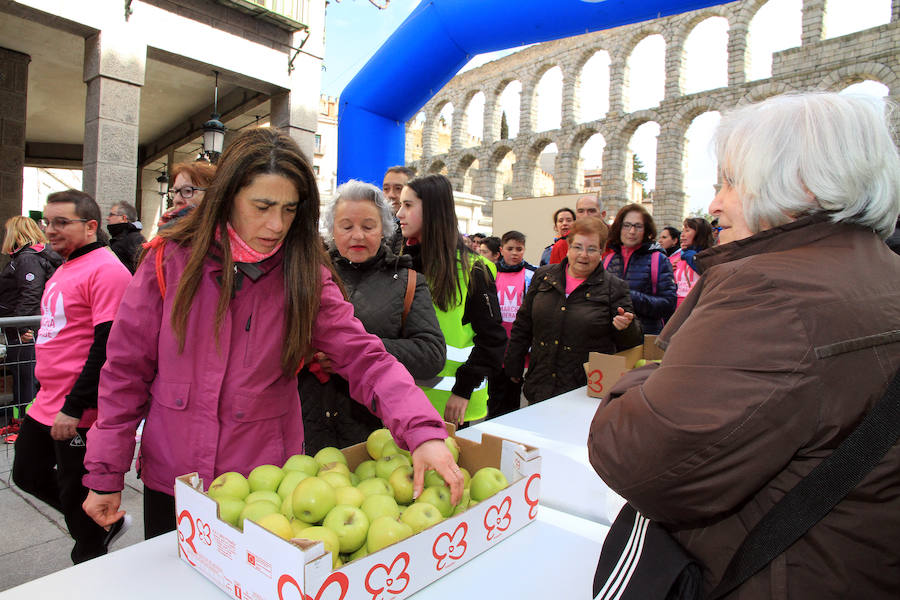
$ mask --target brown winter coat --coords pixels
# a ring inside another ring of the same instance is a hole
[[[708,250],[697,258],[704,275],[661,334],[660,342],[667,347],[663,363],[640,384],[638,371],[613,390],[613,399],[599,407],[592,423],[588,443],[591,463],[606,482],[648,517],[666,524],[688,551],[703,563],[705,593],[719,580],[732,554],[758,520],[846,437],[881,396],[900,365],[900,261],[870,229],[828,222],[821,217],[808,217],[737,242]],[[895,445],[884,459],[843,502],[782,555],[728,597],[734,599],[900,598],[900,445]]]
[[[591,352],[613,353],[641,344],[643,339],[637,317],[624,331],[615,330],[612,320],[619,306],[630,313],[634,311],[627,283],[605,271],[601,263],[587,279],[567,297],[565,297],[567,258],[562,263],[548,265],[536,271],[514,322],[505,358],[505,372],[510,377],[521,377],[530,346],[530,361],[524,384],[524,393],[529,402],[537,402],[586,385],[586,377],[583,367]]]

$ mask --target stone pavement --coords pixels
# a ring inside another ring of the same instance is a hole
[[[11,480],[11,471],[15,447],[0,438],[0,592],[71,566],[70,554],[73,544],[66,527],[62,514],[16,487]],[[114,551],[143,540],[142,485],[132,469],[126,477],[126,487],[123,493],[123,507],[133,518],[132,526],[109,550]]]

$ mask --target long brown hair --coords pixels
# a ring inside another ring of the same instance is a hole
[[[688,218],[683,221],[683,228],[688,228],[694,231],[695,235],[691,246],[703,250],[711,247],[716,244],[711,224],[705,219],[697,217],[693,218]]]
[[[460,303],[464,297],[463,286],[467,287],[472,254],[459,232],[451,182],[444,176],[437,173],[413,179],[406,184],[416,193],[422,204],[422,231],[420,235],[422,261],[425,278],[429,286],[434,304],[442,311],[448,311]],[[457,256],[462,262],[463,268],[459,270]]]
[[[226,227],[232,213],[235,195],[258,175],[273,174],[285,177],[293,183],[298,192],[299,206],[282,245],[284,280],[285,326],[282,343],[282,370],[287,375],[293,375],[300,361],[312,351],[312,330],[318,310],[322,284],[319,270],[322,265],[331,270],[330,261],[325,253],[317,230],[319,213],[319,197],[314,173],[310,164],[297,145],[290,137],[270,128],[249,129],[237,137],[221,156],[215,177],[206,192],[203,202],[190,214],[158,234],[162,238],[190,248],[190,256],[178,284],[172,312],[172,326],[181,350],[184,348],[188,317],[201,280],[203,265],[216,247],[221,248],[222,279],[215,319],[217,342],[234,284],[234,263]]]

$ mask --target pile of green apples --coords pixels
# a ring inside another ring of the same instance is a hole
[[[321,541],[332,556],[333,569],[420,532],[447,518],[458,514],[507,487],[508,483],[501,470],[491,467],[482,468],[472,476],[463,468],[464,492],[459,503],[453,506],[449,487],[437,472],[429,469],[425,475],[425,490],[413,500],[413,471],[410,453],[399,448],[387,428],[372,432],[365,443],[371,459],[363,462],[352,472],[343,453],[335,447],[324,448],[314,455],[292,455],[283,466],[261,465],[252,470],[248,478],[237,472],[223,473],[212,482],[207,492],[218,504],[220,518],[242,530],[246,518],[285,539],[297,538]],[[457,462],[459,458],[459,444],[450,436],[445,442]]]

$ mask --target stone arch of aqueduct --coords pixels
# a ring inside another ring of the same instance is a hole
[[[745,0],[641,23],[540,44],[455,77],[423,107],[422,158],[407,163],[421,173],[446,171],[456,189],[462,191],[467,178],[472,191],[490,201],[502,198],[503,186],[498,177],[498,164],[510,150],[515,153],[512,197],[533,196],[539,153],[552,142],[558,146],[554,172],[555,194],[577,193],[582,172],[579,155],[582,147],[593,134],[601,133],[606,143],[603,155],[602,198],[610,214],[628,201],[626,174],[628,140],[639,126],[652,120],[660,125],[656,155],[657,172],[653,203],[654,214],[659,223],[680,223],[684,210],[684,184],[685,134],[693,119],[707,111],[719,111],[788,91],[821,90],[836,91],[862,80],[875,80],[887,86],[891,99],[900,100],[900,0],[892,0],[891,23],[832,39],[822,39],[826,0],[802,0],[802,45],[773,54],[772,77],[748,82],[749,55],[747,51],[749,22],[767,0]],[[694,27],[709,17],[724,17],[728,22],[728,86],[691,94],[683,94],[685,41]],[[654,108],[626,113],[624,94],[629,78],[627,58],[638,43],[651,34],[661,34],[665,41],[665,98]],[[585,63],[599,50],[609,54],[609,110],[602,119],[579,123],[580,77]],[[543,74],[558,65],[563,73],[561,128],[536,133],[536,88]],[[513,139],[500,139],[500,94],[514,79],[521,82],[519,134]],[[482,144],[465,148],[467,127],[466,108],[478,91],[485,95]],[[438,154],[438,117],[448,101],[453,107],[450,151]],[[411,120],[407,125],[407,158],[410,146]],[[477,158],[479,168],[470,169]]]

